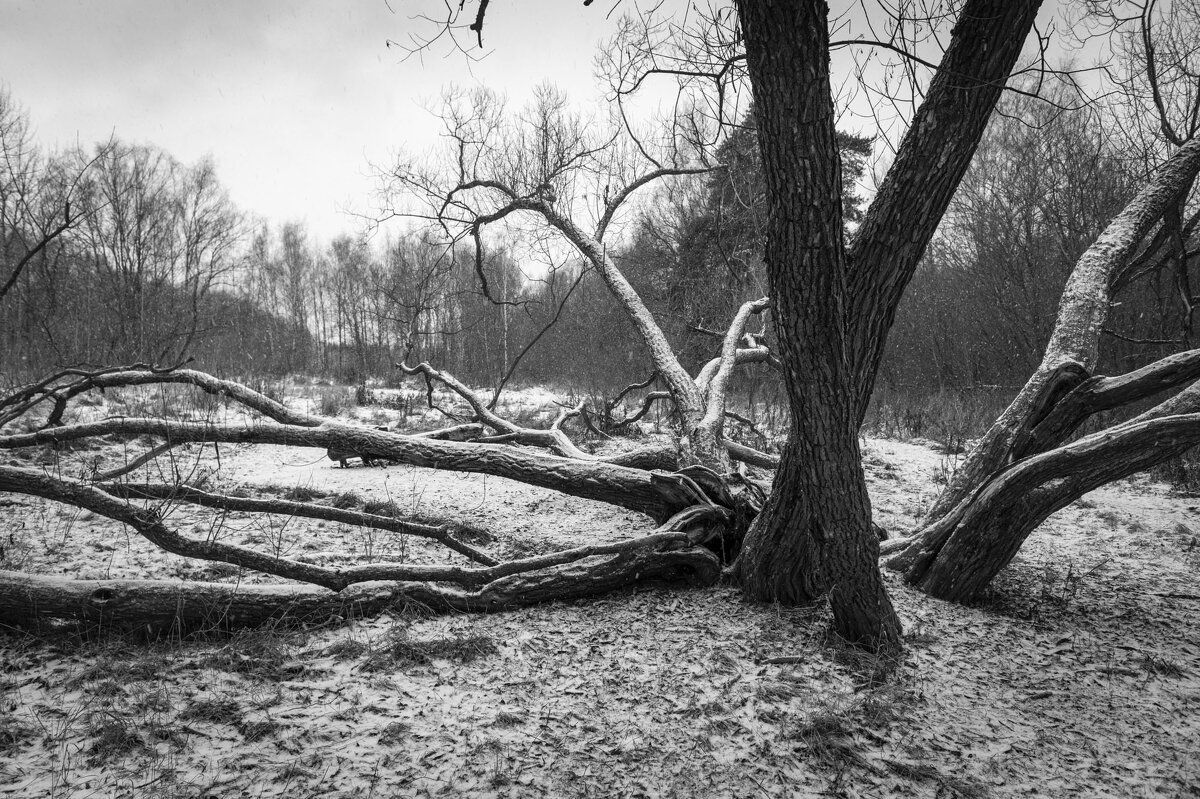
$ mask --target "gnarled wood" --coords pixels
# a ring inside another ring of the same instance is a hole
[[[413,605],[439,612],[494,612],[547,601],[580,598],[606,593],[629,585],[653,583],[710,585],[720,577],[720,564],[708,549],[696,547],[672,551],[625,552],[497,579],[479,588],[468,589],[423,582],[360,582],[340,592],[309,586],[263,585],[127,580],[76,580],[60,577],[0,571],[0,624],[26,627],[41,623],[68,622],[145,631],[155,635],[257,626],[270,622],[318,624],[340,619],[374,615],[397,606]]]

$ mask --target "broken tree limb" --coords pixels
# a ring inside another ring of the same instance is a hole
[[[472,589],[515,575],[545,569],[593,557],[647,550],[670,550],[693,546],[711,538],[713,525],[720,525],[731,512],[715,504],[683,474],[675,478],[691,486],[701,504],[677,513],[652,534],[608,544],[589,545],[502,563],[492,560],[489,565],[473,568],[387,563],[327,567],[264,553],[245,546],[222,542],[211,535],[203,539],[188,538],[163,523],[159,508],[139,509],[100,489],[75,480],[58,478],[27,469],[0,466],[0,490],[26,494],[63,502],[92,511],[127,525],[160,548],[185,557],[233,564],[267,574],[339,591],[360,582],[390,581],[450,583]],[[259,500],[220,496],[179,486],[174,497],[225,510],[289,513],[383,529],[398,529],[444,541],[443,531],[360,513],[279,500]],[[121,492],[127,495],[159,497],[165,492],[132,485]]]
[[[1037,420],[1026,439],[1018,439],[1014,446],[1016,458],[1044,451],[1064,440],[1076,430],[1084,420],[1096,413],[1129,404],[1190,382],[1200,378],[1200,348],[1168,356],[1141,368],[1116,377],[1097,376],[1083,381],[1051,405],[1041,418]]]
[[[489,436],[481,435],[476,438],[479,443],[492,444],[512,443],[548,449],[561,457],[621,465],[633,465],[637,468],[673,468],[677,459],[669,456],[663,447],[608,456],[598,456],[581,450],[560,427],[567,418],[582,413],[583,402],[572,408],[563,408],[549,429],[538,429],[522,427],[500,416],[475,392],[448,373],[434,368],[425,361],[413,366],[401,363],[395,365],[407,375],[421,375],[429,386],[435,381],[444,385],[469,404],[480,424],[496,431],[496,435]]]
[[[750,317],[764,312],[770,305],[769,298],[764,298],[744,303],[739,309],[730,325],[722,344],[722,348],[717,367],[710,380],[703,384],[697,379],[697,384],[705,395],[706,409],[697,427],[707,435],[722,441],[728,386],[737,362],[738,345]]]
[[[765,469],[777,469],[779,465],[779,456],[768,454],[733,441],[725,441],[724,443],[732,459],[754,466]]]
[[[108,494],[125,499],[150,499],[174,502],[185,502],[215,509],[252,513],[269,513],[301,518],[309,518],[351,525],[368,529],[378,529],[436,541],[478,563],[488,566],[497,565],[497,560],[456,537],[457,524],[434,525],[352,510],[276,498],[240,497],[215,493],[182,484],[163,485],[112,483],[97,486]]]

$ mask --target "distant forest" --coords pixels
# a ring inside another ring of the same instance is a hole
[[[513,368],[512,379],[604,394],[652,372],[640,338],[599,279],[566,256],[554,267],[501,241],[490,241],[479,264],[472,249],[441,241],[436,230],[342,236],[319,243],[300,222],[258,222],[232,204],[210,160],[186,166],[157,147],[113,141],[85,149],[46,153],[32,141],[26,111],[8,93],[0,94],[0,208],[0,370],[14,378],[69,365],[145,362],[168,366],[192,357],[197,368],[234,377],[304,374],[350,383],[396,376],[396,360],[428,361],[474,384],[493,384]],[[1144,178],[1145,164],[1113,148],[1097,117],[1012,93],[996,115],[896,318],[879,385],[905,391],[1019,386],[1039,363],[1070,267]],[[718,152],[719,171],[671,179],[644,201],[621,243],[617,261],[662,324],[686,367],[697,369],[740,302],[767,294],[762,259],[764,198],[754,129],[748,124],[734,132]],[[1103,370],[1122,371],[1178,350],[1192,334],[1175,275],[1157,268],[1140,274],[1137,261],[1118,278],[1127,286],[1112,313]],[[863,180],[872,142],[847,133],[840,136],[849,237],[863,201],[853,190]],[[764,367],[754,367],[748,379],[770,386],[775,379]]]

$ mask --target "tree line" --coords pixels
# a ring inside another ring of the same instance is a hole
[[[300,222],[266,223],[233,206],[211,159],[185,165],[158,147],[114,141],[46,155],[32,142],[26,111],[6,92],[0,95],[0,143],[3,147],[0,312],[1,370],[20,375],[57,366],[119,362],[176,363],[189,358],[210,371],[235,375],[313,374],[351,383],[396,375],[391,364],[407,358],[432,362],[475,384],[495,384],[506,377],[604,394],[651,374],[650,360],[641,339],[602,283],[581,260],[521,251],[514,242],[489,241],[482,258],[423,233],[342,235],[323,245]],[[1049,337],[1064,284],[1077,258],[1144,179],[1145,159],[1131,155],[1093,107],[1063,111],[1070,98],[1062,90],[1052,99],[1006,94],[898,310],[879,382],[904,392],[981,387],[1016,388],[1037,365]],[[632,232],[613,255],[655,315],[687,368],[699,368],[724,323],[741,303],[765,293],[764,239],[765,197],[752,108],[716,152],[719,171],[667,179],[640,208]],[[1121,368],[1189,346],[1192,317],[1179,271],[1130,268],[1122,279],[1125,294],[1111,315],[1104,367]],[[848,239],[861,215],[872,139],[842,130],[838,135]],[[744,390],[777,396],[780,382],[769,369],[750,370]],[[1193,226],[1181,231],[1190,242],[1198,235]],[[609,346],[593,350],[597,335]]]

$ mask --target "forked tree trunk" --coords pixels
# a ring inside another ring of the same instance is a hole
[[[847,286],[842,241],[841,188],[829,78],[827,12],[821,3],[772,4],[743,0],[738,5],[745,34],[749,69],[754,87],[765,182],[770,201],[765,252],[793,421],[768,502],[748,532],[736,569],[746,595],[759,600],[801,603],[829,594],[836,631],[846,639],[888,652],[899,648],[900,626],[877,569],[877,548],[858,448],[853,383],[847,358],[843,304]]]
[[[1089,491],[1173,457],[1200,443],[1200,383],[1153,411],[1117,427],[1087,436],[1057,449],[1025,458],[988,479],[973,496],[932,525],[911,545],[889,561],[888,566],[903,572],[907,580],[931,595],[953,601],[966,601],[977,597],[1003,567],[1008,564],[1031,532],[1051,515]]]
[[[856,438],[898,303],[970,160],[1036,16],[1041,0],[970,0],[963,5],[943,61],[848,254],[843,249],[838,165],[829,88],[827,9],[824,4],[741,0],[739,4],[759,119],[758,130],[770,205],[766,259],[780,333],[780,346],[794,423],[768,505],[750,530],[739,569],[750,596],[796,602],[829,592],[839,633],[850,639],[888,647],[898,638],[898,624],[876,569],[877,550]]]

